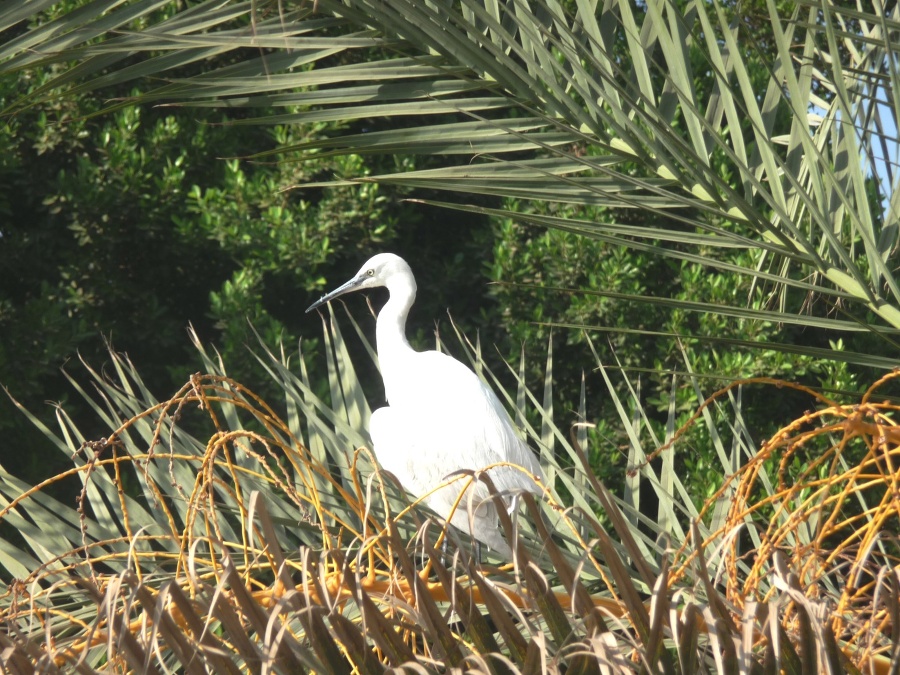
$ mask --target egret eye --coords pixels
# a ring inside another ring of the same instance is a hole
[[[368,271],[367,269],[366,275],[370,277],[373,276],[374,276],[374,271],[373,269],[369,269]]]

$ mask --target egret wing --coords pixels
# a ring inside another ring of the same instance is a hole
[[[417,498],[423,498],[426,505],[445,520],[502,554],[509,550],[500,533],[497,514],[488,490],[483,482],[472,483],[468,476],[454,474],[472,467],[464,466],[464,455],[453,442],[436,433],[426,420],[410,416],[390,406],[376,410],[371,417],[370,429],[376,457],[383,468],[393,474],[404,488]],[[457,501],[462,490],[467,490],[461,500]]]
[[[419,386],[409,387],[400,393],[389,392],[392,407],[406,411],[429,424],[434,435],[440,435],[443,444],[457,448],[458,455],[465,458],[467,464],[458,468],[477,470],[497,463],[506,462],[520,466],[543,480],[543,475],[539,463],[530,448],[520,439],[506,410],[492,390],[467,367],[451,357],[435,351],[414,354],[415,370]],[[530,477],[518,470],[510,468],[498,468],[490,473],[498,490],[525,490],[539,491]]]

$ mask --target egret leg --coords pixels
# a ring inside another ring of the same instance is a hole
[[[441,562],[444,567],[448,567],[450,565],[449,544],[449,536],[444,535],[441,545]]]
[[[445,567],[449,565],[449,537],[445,537],[441,544],[441,562]],[[475,563],[479,565],[483,562],[482,555],[482,543],[475,539],[474,544],[473,551]]]

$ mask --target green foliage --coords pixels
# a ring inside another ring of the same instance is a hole
[[[0,382],[30,406],[65,391],[60,367],[78,354],[90,360],[103,359],[105,338],[137,363],[154,364],[146,380],[153,390],[167,390],[192,368],[186,328],[191,323],[201,335],[214,340],[237,374],[249,377],[257,367],[244,346],[253,339],[248,320],[269,337],[297,340],[299,308],[323,286],[323,273],[343,256],[354,259],[392,239],[402,206],[374,184],[325,190],[290,190],[316,176],[366,172],[366,161],[352,156],[320,160],[304,156],[275,164],[242,159],[252,153],[328,134],[333,125],[260,128],[227,125],[215,110],[186,117],[171,109],[127,106],[107,116],[91,117],[102,103],[90,95],[45,102],[13,117],[0,131],[0,221],[2,281],[0,285]],[[53,77],[53,68],[0,80],[0,104],[9,103]],[[6,448],[29,446],[36,441],[4,402],[0,425],[10,441]],[[39,453],[18,453],[19,459],[38,471],[44,461]]]
[[[833,392],[858,392],[860,375],[871,379],[876,372],[803,352],[825,335],[761,320],[742,320],[714,310],[742,304],[761,312],[769,301],[762,287],[748,277],[720,272],[690,261],[667,260],[653,254],[585,235],[521,224],[536,215],[563,218],[573,222],[627,222],[651,226],[653,215],[597,208],[534,204],[510,200],[504,207],[517,216],[495,221],[496,242],[489,275],[496,284],[491,288],[502,312],[498,321],[485,320],[485,324],[505,325],[509,335],[506,358],[516,359],[517,346],[543,344],[553,332],[557,358],[554,369],[557,388],[564,398],[560,410],[575,411],[580,381],[595,348],[604,363],[615,363],[641,379],[641,392],[661,433],[671,404],[679,414],[678,423],[683,424],[700,402],[682,371],[685,358],[697,375],[708,377],[713,388],[740,378],[768,377],[789,379]],[[774,432],[787,416],[801,414],[808,402],[791,391],[747,392],[744,411],[759,440]],[[680,454],[678,462],[698,503],[717,488],[720,472],[708,434],[701,427],[688,434],[690,449]],[[615,430],[616,410],[606,406],[593,410],[590,422],[604,420],[608,429],[602,437],[609,451],[597,454],[595,468],[609,486],[622,484],[622,456],[613,449],[627,443],[626,429]],[[760,250],[734,249],[717,260],[749,268],[760,262]],[[605,388],[598,375],[587,373],[588,391],[595,396]],[[872,339],[863,334],[851,339],[857,352],[865,350]],[[677,305],[669,307],[647,301],[647,296],[673,299]],[[528,376],[536,383],[542,375],[533,363]],[[753,349],[735,348],[739,342],[754,343]],[[583,330],[594,338],[592,347],[586,343]],[[835,342],[829,348],[840,352],[844,342]],[[785,345],[798,347],[796,352],[783,350]],[[672,391],[672,376],[679,385]],[[767,342],[778,348],[766,349]]]

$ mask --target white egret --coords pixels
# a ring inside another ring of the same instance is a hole
[[[501,462],[523,467],[527,472],[508,466],[497,466],[486,472],[496,489],[507,496],[525,490],[541,494],[530,474],[544,481],[541,466],[528,446],[518,437],[509,416],[492,390],[464,365],[448,355],[435,351],[416,352],[408,343],[405,332],[406,319],[416,295],[416,284],[409,265],[397,255],[385,253],[370,258],[353,278],[309,307],[308,312],[347,292],[385,286],[391,296],[377,317],[375,338],[388,405],[373,412],[369,428],[377,460],[383,468],[394,474],[406,491],[423,500],[436,513],[503,556],[510,557],[512,552],[501,534],[497,514],[486,484],[463,477],[437,491],[431,492],[459,471],[477,471]],[[452,509],[465,485],[470,484],[454,513]]]

